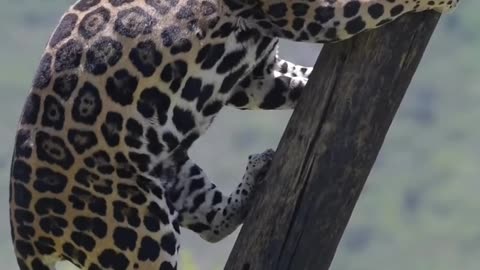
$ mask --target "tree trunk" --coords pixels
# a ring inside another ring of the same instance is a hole
[[[246,220],[227,263],[225,270],[328,270],[339,242],[361,191],[377,156],[389,127],[426,47],[440,16],[431,12],[407,15],[379,29],[363,33],[352,39],[335,44],[328,44],[322,50],[308,85],[303,93],[284,133],[265,181],[257,190],[254,205]]]

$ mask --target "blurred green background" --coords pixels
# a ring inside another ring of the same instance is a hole
[[[480,1],[464,0],[456,13],[443,17],[387,137],[379,157],[355,210],[331,269],[336,270],[408,269],[465,270],[476,270],[480,268],[480,96]],[[62,13],[74,1],[58,0],[0,0],[0,138],[4,143],[0,145],[0,225],[0,269],[18,269],[13,256],[9,233],[8,214],[8,175],[16,122],[41,54],[49,36]],[[242,176],[248,155],[277,145],[291,112],[244,112],[228,109],[223,111],[207,134],[194,145],[192,156],[218,185],[226,191],[231,190]],[[222,269],[237,234],[217,244],[206,243],[190,232],[183,231],[182,270]],[[300,64],[311,65],[318,54],[320,46],[285,42],[281,49],[282,57]]]

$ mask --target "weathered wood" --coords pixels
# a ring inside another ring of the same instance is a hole
[[[266,177],[266,183],[256,192],[255,205],[247,218],[227,263],[225,270],[325,270],[329,268],[339,242],[361,191],[377,156],[389,127],[426,47],[439,18],[438,14],[428,12],[408,15],[379,29],[364,33],[350,40],[324,46],[309,83],[301,97],[281,140],[271,167]]]

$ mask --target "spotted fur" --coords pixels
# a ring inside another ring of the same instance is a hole
[[[348,38],[366,29],[375,28],[405,13],[432,9],[443,12],[453,9],[459,0],[254,0],[80,0],[65,13],[52,36],[42,57],[19,123],[11,169],[10,206],[12,237],[20,270],[52,270],[56,261],[67,260],[86,270],[177,269],[180,226],[192,230],[208,241],[219,241],[238,227],[247,211],[254,186],[263,176],[273,155],[271,150],[251,157],[242,181],[230,195],[223,194],[188,156],[187,150],[206,130],[225,104],[243,109],[286,109],[293,108],[307,81],[312,68],[295,65],[276,57],[278,38],[312,42],[331,42]]]

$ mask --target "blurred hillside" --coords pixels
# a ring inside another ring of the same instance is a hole
[[[332,270],[412,269],[461,270],[478,270],[480,263],[480,197],[477,193],[480,189],[480,75],[480,15],[480,1],[464,1],[455,15],[445,16],[431,41],[427,52],[390,131],[377,162],[355,211],[332,266]],[[15,126],[25,97],[44,46],[61,13],[73,1],[57,0],[34,1],[30,0],[1,0],[0,19],[0,130],[0,167],[0,226],[0,253],[1,269],[18,269],[12,255],[8,224],[8,176]],[[225,190],[231,190],[242,176],[248,154],[260,152],[269,147],[275,147],[290,116],[290,112],[242,112],[228,109],[223,111],[208,133],[194,147],[192,155],[214,181]],[[207,244],[189,232],[185,232],[183,244],[184,264],[196,264],[199,269],[222,269],[236,235],[218,244]],[[306,65],[312,64],[318,54],[319,46],[290,43],[283,43],[281,51],[284,58]]]

